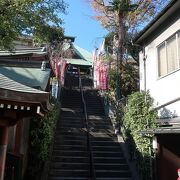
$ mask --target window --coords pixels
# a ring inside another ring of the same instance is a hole
[[[180,63],[180,31],[178,34],[178,60]]]
[[[166,51],[167,55],[166,53],[168,66],[168,73],[169,73],[177,69],[178,68],[177,53],[177,49],[176,36],[171,37],[168,41],[167,39],[166,49],[167,53]]]
[[[159,76],[163,76],[163,75],[167,74],[167,67],[166,54],[165,43],[162,44],[162,45],[158,47],[158,52],[159,66]]]
[[[180,68],[179,63],[180,65],[180,32],[179,32],[175,34],[160,45],[159,45],[157,49],[158,51],[158,57],[159,73],[159,77],[164,76]]]

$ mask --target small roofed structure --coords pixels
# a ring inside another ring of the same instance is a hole
[[[55,68],[55,73],[58,80],[58,85],[59,83],[61,87],[66,86],[71,86],[72,81],[71,80],[70,81],[71,77],[75,77],[74,81],[73,86],[76,84],[78,86],[79,77],[78,79],[79,73],[84,74],[90,75],[91,70],[92,66],[92,54],[86,50],[74,44],[75,38],[76,37],[66,36],[65,35],[64,41],[62,47],[62,51],[57,53],[53,60]]]
[[[17,49],[12,52],[4,51],[0,51],[0,180],[4,180],[5,170],[6,158],[9,153],[19,161],[23,161],[23,163],[20,174],[22,175],[22,172],[25,166],[25,160],[26,152],[28,145],[28,141],[25,141],[24,137],[28,136],[29,126],[29,117],[43,117],[50,110],[51,106],[49,100],[50,95],[49,91],[51,71],[48,54],[45,47],[39,48],[31,48],[27,47],[29,48]],[[12,166],[8,173],[12,173],[12,176],[14,176],[12,171],[13,167],[16,168],[12,160],[10,163]]]
[[[67,64],[73,64],[71,65],[87,68],[92,66],[92,57],[91,53],[84,49],[76,45],[69,43],[65,43],[64,48],[64,57],[67,62]]]
[[[9,134],[8,130],[10,126],[15,126],[19,122],[20,125],[22,123],[20,122],[23,118],[37,116],[43,116],[50,110],[49,99],[49,93],[47,92],[41,91],[24,85],[12,80],[1,74],[0,75],[0,129],[0,169],[1,167],[0,179],[3,179],[4,177],[5,162],[8,143],[8,134]],[[14,152],[15,153],[19,154],[19,149],[18,144],[15,143],[21,138],[18,136],[19,137],[15,137],[15,141]],[[21,131],[16,126],[16,132]],[[22,136],[21,132],[18,133]]]

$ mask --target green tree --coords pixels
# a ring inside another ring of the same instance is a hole
[[[132,93],[137,91],[139,86],[138,82],[139,80],[139,71],[137,63],[133,60],[132,59],[130,60],[125,61],[127,62],[122,63],[121,74],[120,73],[122,85],[121,90],[122,96],[124,96],[126,97]],[[116,84],[117,80],[117,75],[116,70],[115,68],[111,68],[109,72],[109,85],[110,91],[116,92],[116,88],[117,88]]]
[[[55,29],[57,34],[62,34],[63,31],[61,27],[62,22],[63,22],[61,18],[59,18],[58,14],[61,13],[65,13],[66,7],[67,7],[66,3],[62,0],[1,0],[0,3],[0,48],[3,49],[9,49],[13,48],[12,42],[18,37],[24,34],[25,35],[32,35],[36,36],[36,38],[47,41],[53,37],[50,37],[50,32]]]
[[[161,11],[161,9],[170,1],[168,0],[86,0],[90,5],[95,12],[95,14],[94,18],[101,23],[101,25],[107,29],[111,32],[112,31],[117,30],[118,24],[118,20],[117,16],[119,15],[123,17],[123,21],[125,25],[128,29],[125,29],[132,32],[132,31],[136,30],[138,31],[144,27],[157,13]]]
[[[136,91],[139,90],[139,65],[138,57],[139,55],[139,51],[140,47],[138,46],[133,46],[133,44],[131,42],[131,34],[129,33],[127,37],[126,43],[124,46],[125,51],[123,55],[123,60],[121,66],[120,72],[121,80],[121,92],[122,96],[126,96],[131,94],[131,93]],[[107,34],[105,38],[105,46],[106,52],[108,56],[109,61],[113,63],[117,61],[117,60],[113,53],[114,53],[113,48],[113,42],[115,34],[115,32],[111,32]],[[116,92],[117,78],[117,68],[115,71],[115,67],[112,66],[110,71],[109,72],[110,86],[112,91]]]

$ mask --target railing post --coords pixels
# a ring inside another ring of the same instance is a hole
[[[88,121],[87,110],[85,101],[82,87],[82,83],[80,75],[79,76],[79,82],[82,101],[84,114],[85,116],[85,123],[87,134],[87,147],[89,155],[90,169],[89,168],[90,174],[90,180],[96,180],[96,176],[94,166],[93,157],[91,144],[90,139],[90,134]]]

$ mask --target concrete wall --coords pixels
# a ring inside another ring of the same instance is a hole
[[[153,105],[158,106],[164,104],[177,98],[180,97],[180,69],[179,69],[174,72],[163,77],[158,77],[158,61],[157,46],[159,45],[173,34],[177,32],[180,28],[180,19],[178,19],[169,27],[158,36],[145,47],[146,65],[146,90],[149,90],[151,95],[155,100],[155,104]],[[178,101],[168,106],[167,106],[159,111],[159,115],[162,117],[169,117],[180,116],[180,101]],[[143,54],[144,53],[140,52],[140,88],[141,90],[145,90],[145,84],[144,86],[145,78],[144,69]]]

